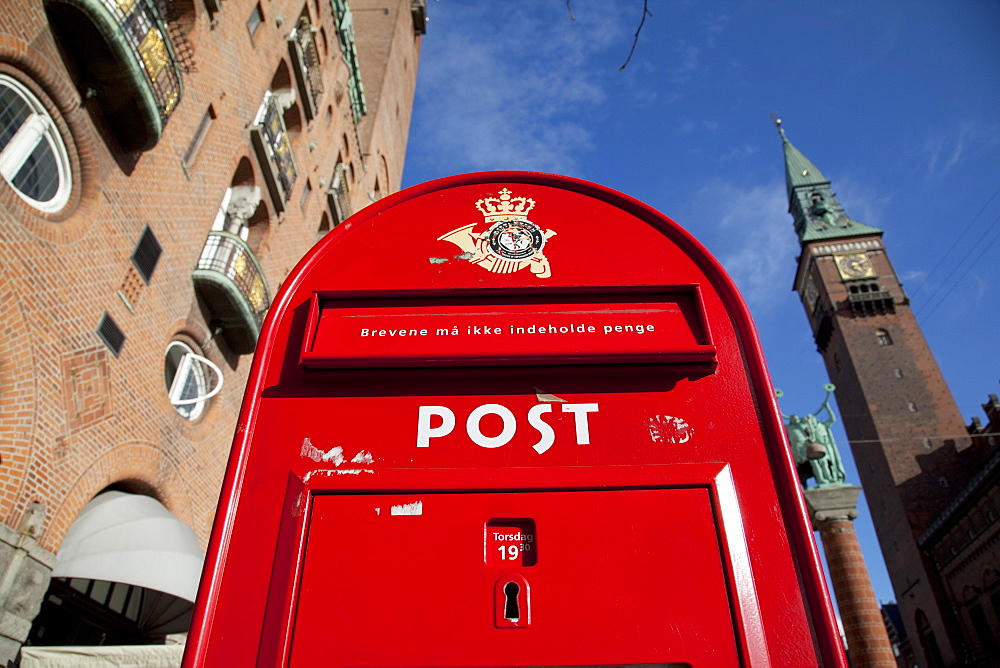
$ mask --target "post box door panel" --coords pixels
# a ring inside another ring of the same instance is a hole
[[[327,665],[523,665],[612,665],[617,664],[740,665],[731,598],[708,487],[607,490],[541,491],[467,493],[329,494],[312,497],[304,562],[294,610],[291,656],[292,666]]]

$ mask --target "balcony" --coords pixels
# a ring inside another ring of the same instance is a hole
[[[75,72],[79,87],[104,120],[104,124],[121,149],[127,152],[145,151],[156,145],[169,118],[182,96],[181,67],[162,16],[152,0],[49,0],[46,7],[51,26],[64,50],[64,56],[70,69]]]
[[[333,9],[338,28],[338,35],[341,45],[342,57],[349,71],[348,89],[353,118],[356,125],[360,123],[361,117],[367,114],[367,105],[361,75],[356,44],[354,39],[353,16],[346,0],[332,0]]]
[[[211,321],[222,328],[222,335],[230,349],[237,354],[248,354],[254,351],[263,319],[269,307],[269,291],[262,271],[256,259],[246,242],[237,235],[221,231],[211,231],[192,276],[195,289],[209,310]]]
[[[303,107],[308,119],[316,118],[319,112],[319,100],[324,90],[320,65],[320,57],[314,37],[315,28],[311,25],[306,17],[302,17],[288,39],[291,58],[297,82],[302,93]]]
[[[863,317],[875,315],[882,315],[895,312],[895,305],[893,295],[875,283],[861,283],[850,285],[848,297],[844,303],[853,317]]]
[[[352,214],[350,203],[346,169],[342,163],[335,168],[333,181],[327,191],[328,202],[330,210],[333,215],[333,228],[346,220]]]
[[[285,205],[291,196],[291,189],[297,177],[297,168],[283,116],[283,109],[279,104],[279,96],[269,92],[266,96],[253,125],[250,130],[252,144],[258,157],[272,201],[278,214],[286,209]]]

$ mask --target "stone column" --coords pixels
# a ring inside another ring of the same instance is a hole
[[[35,540],[44,512],[41,504],[35,503],[26,515],[19,533],[0,523],[0,664],[5,665],[17,659],[21,646],[27,637],[34,619],[38,613],[49,584],[51,572],[55,564],[55,554],[39,546]]]
[[[843,486],[805,489],[805,495],[813,527],[820,534],[841,619],[846,637],[852,666],[859,668],[896,668],[897,664],[871,583],[853,524],[858,514],[856,509],[861,487]]]

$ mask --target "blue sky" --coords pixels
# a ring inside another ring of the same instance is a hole
[[[642,0],[571,0],[536,0],[428,1],[428,32],[424,39],[403,186],[454,174],[503,168],[560,173],[604,184],[652,205],[692,232],[726,267],[743,291],[759,329],[775,385],[784,390],[783,411],[807,414],[819,406],[827,376],[792,284],[798,245],[787,210],[781,143],[769,115],[778,114],[790,140],[827,176],[849,217],[885,230],[884,241],[934,353],[965,417],[980,416],[988,394],[1000,394],[1000,363],[996,341],[1000,317],[1000,242],[1000,3],[984,0],[885,2],[706,2],[653,0],[631,62],[621,72],[642,14]],[[880,601],[894,600],[866,512],[856,523]],[[849,460],[846,437],[839,431],[838,439]],[[850,461],[849,481],[859,482]]]

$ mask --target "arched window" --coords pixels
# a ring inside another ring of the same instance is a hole
[[[928,664],[932,668],[939,668],[943,666],[944,662],[933,630],[925,613],[919,608],[915,614],[915,624],[917,631],[919,642],[926,656]]]
[[[320,222],[316,237],[317,241],[323,237],[329,232],[331,228],[330,221],[330,217],[328,212],[323,212]]]
[[[879,346],[885,346],[894,345],[891,337],[887,330],[880,328],[876,330],[876,336]]]
[[[168,344],[165,357],[165,381],[170,401],[177,413],[189,420],[194,420],[201,416],[208,401],[221,390],[223,383],[222,373],[218,366],[203,356],[196,354],[192,347],[181,341],[175,340]]]
[[[59,211],[68,203],[71,190],[71,173],[67,149],[53,121],[39,100],[23,85],[11,77],[0,74],[0,174],[29,205],[43,212],[51,213]]]
[[[348,169],[343,163],[339,154],[331,179],[330,185],[327,191],[329,208],[333,216],[332,226],[336,227],[352,214],[350,201]]]

